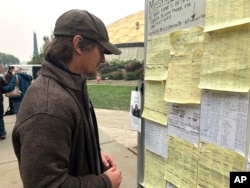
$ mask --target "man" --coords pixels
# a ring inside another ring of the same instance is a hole
[[[5,79],[7,82],[9,84],[13,75],[11,74],[13,74],[14,66],[9,66],[8,69],[8,71],[5,76]],[[7,99],[9,100],[9,107],[7,111],[6,111],[4,115],[11,115],[15,114],[14,109],[13,102],[11,98]]]
[[[19,111],[20,105],[25,94],[27,90],[31,84],[32,80],[32,76],[24,72],[21,72],[19,67],[15,66],[17,67],[14,67],[12,79],[11,79],[9,84],[8,85],[3,87],[3,91],[8,92],[9,92],[16,88],[15,87],[19,86],[18,87],[21,92],[21,95],[18,97],[16,97],[12,98],[13,108],[15,114],[17,115]]]
[[[68,188],[119,188],[121,181],[121,171],[117,168],[113,159],[108,155],[101,151],[99,143],[98,130],[94,111],[88,97],[86,81],[86,77],[95,75],[100,64],[105,62],[105,58],[104,54],[120,54],[121,52],[109,42],[108,34],[105,26],[101,20],[87,11],[74,9],[66,12],[60,16],[56,22],[54,30],[54,37],[45,50],[45,60],[43,61],[39,77],[34,81],[24,96],[12,135],[14,150],[17,157],[24,188],[38,188],[42,187],[51,188],[63,187]]]
[[[3,94],[3,86],[6,86],[7,84],[6,80],[1,76],[0,77],[0,140],[5,139],[6,137],[7,131],[6,133],[4,120],[3,116],[4,108],[3,99],[4,101]]]

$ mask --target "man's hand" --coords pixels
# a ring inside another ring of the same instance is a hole
[[[111,182],[112,186],[112,188],[119,188],[122,180],[121,171],[119,169],[111,167],[112,168],[110,168],[103,173],[106,174],[109,178]]]
[[[101,155],[102,161],[104,168],[104,174],[106,174],[109,178],[111,182],[112,186],[112,188],[119,188],[122,180],[121,172],[117,167],[114,161],[111,156],[101,151]]]
[[[116,169],[116,165],[114,161],[111,156],[101,151],[101,155],[102,161],[104,167],[104,171],[108,170],[110,168]]]

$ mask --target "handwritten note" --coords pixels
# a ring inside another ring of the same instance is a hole
[[[174,64],[169,64],[169,67],[168,78],[166,82],[166,86],[165,90],[164,99],[167,102],[179,103],[183,103],[187,104],[189,103],[196,104],[200,104],[201,90],[202,89],[198,88],[200,75],[199,74],[201,65],[200,63],[180,64],[176,64],[172,63]]]
[[[206,187],[229,187],[229,172],[234,171],[245,171],[246,167],[246,165],[245,158],[241,155],[240,154],[229,149],[227,149],[205,142],[201,142],[199,147],[199,151],[198,182],[198,186],[199,188]]]
[[[250,24],[240,26],[221,30],[212,32],[206,34],[205,38],[204,47],[204,52],[202,61],[200,81],[199,88],[206,89],[218,90],[240,92],[248,92],[250,85],[250,50],[249,46],[250,42]]]
[[[205,16],[205,0],[149,0],[148,3],[148,35],[155,35],[159,34],[172,32],[177,30],[189,28],[199,26],[204,26]]]
[[[208,0],[210,1],[206,1],[206,9],[205,28],[205,32],[206,32],[223,28],[228,27],[235,26],[243,24],[248,23],[250,22],[250,4],[249,0]]]
[[[167,72],[169,60],[170,46],[170,42],[169,35],[167,34],[162,34],[164,35],[159,35],[149,38],[147,47],[147,51],[145,76],[145,80],[155,80],[157,81],[166,80],[167,76]]]
[[[169,182],[176,186],[177,187],[184,188],[192,188],[196,187],[197,180],[198,158],[198,147],[191,143],[170,135],[169,134],[168,143],[169,148],[168,151],[168,156],[166,164],[165,174],[164,178]]]
[[[146,81],[145,84],[145,88],[144,107],[142,117],[146,118],[147,119],[161,124],[167,126],[168,106],[167,102],[164,101],[164,97],[165,83],[164,81]]]
[[[155,187],[160,188],[164,188],[166,185],[166,180],[164,179],[165,163],[166,159],[160,156],[153,153],[146,149],[145,152],[145,170],[144,181],[145,187],[149,188],[153,188]]]
[[[201,91],[198,87],[200,80],[200,71],[201,63],[203,52],[203,44],[205,35],[201,27],[195,27],[197,28],[188,29],[174,32],[170,34],[171,48],[171,55],[169,64],[168,75],[166,84],[164,100],[168,102],[179,103],[192,103],[199,104],[200,102]]]
[[[249,94],[247,93],[219,92],[221,91],[204,90],[202,93],[201,112],[200,137],[202,140],[219,145],[220,146],[234,150],[245,156],[247,126],[247,122],[249,103]]]

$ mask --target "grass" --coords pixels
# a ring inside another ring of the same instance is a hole
[[[120,110],[129,111],[130,107],[131,91],[135,90],[135,86],[126,86],[108,85],[88,85],[88,88],[89,96],[93,104],[94,108],[106,109],[115,110]]]

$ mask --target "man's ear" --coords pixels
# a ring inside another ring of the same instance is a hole
[[[81,55],[82,53],[82,49],[81,49],[79,44],[81,44],[79,43],[83,40],[82,36],[78,35],[77,35],[73,37],[73,47],[75,51],[78,55]]]

